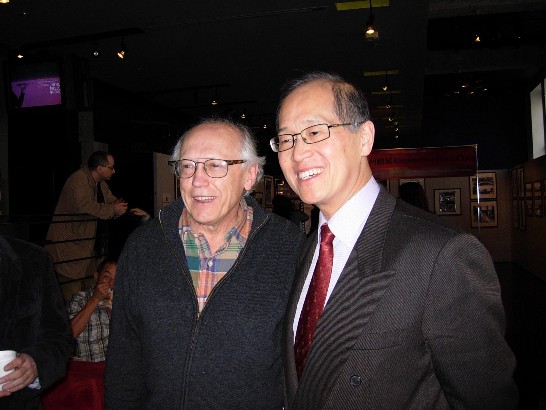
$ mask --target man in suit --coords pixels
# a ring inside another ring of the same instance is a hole
[[[271,148],[277,152],[281,168],[289,184],[304,202],[320,207],[319,230],[306,242],[288,305],[284,336],[284,354],[287,408],[292,409],[486,409],[516,408],[517,393],[512,377],[516,361],[504,339],[504,317],[498,281],[490,255],[476,238],[443,223],[436,217],[392,197],[374,180],[367,158],[372,149],[375,131],[366,101],[361,92],[338,76],[324,73],[312,73],[287,84],[278,111],[278,137],[271,139]]]

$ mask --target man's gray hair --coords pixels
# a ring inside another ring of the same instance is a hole
[[[265,164],[265,157],[260,157],[258,154],[256,139],[249,127],[229,119],[218,117],[209,117],[201,120],[195,125],[181,134],[174,148],[170,159],[176,161],[180,159],[180,152],[184,141],[188,134],[197,127],[203,125],[211,125],[218,124],[230,127],[239,133],[242,139],[241,158],[246,161],[242,166],[248,168],[254,165],[258,165],[258,170],[255,185],[259,183],[264,173],[263,168]],[[245,190],[244,195],[248,195],[253,190],[253,186],[250,191]]]

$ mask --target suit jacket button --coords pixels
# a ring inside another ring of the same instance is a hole
[[[352,375],[350,379],[350,382],[353,387],[357,387],[361,385],[362,383],[362,379],[361,377],[357,375]]]

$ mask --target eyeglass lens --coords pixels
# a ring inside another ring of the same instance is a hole
[[[226,176],[228,171],[228,163],[224,160],[212,159],[201,162],[196,162],[191,160],[187,160],[179,160],[175,165],[175,172],[177,176],[184,178],[189,178],[193,176],[196,172],[197,164],[203,164],[205,172],[209,177],[216,178],[221,178]]]
[[[294,146],[295,139],[298,137],[296,136],[300,134],[305,143],[310,144],[316,143],[329,138],[330,134],[330,130],[328,124],[317,124],[304,129],[298,134],[293,135],[289,134],[282,134],[272,140],[275,140],[271,142],[272,147],[275,151],[274,144],[277,148],[277,151],[280,152],[290,149]]]

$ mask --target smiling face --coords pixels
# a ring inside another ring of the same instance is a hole
[[[191,226],[200,230],[214,231],[223,234],[237,224],[238,219],[239,203],[245,189],[250,191],[256,179],[257,165],[239,164],[229,165],[227,175],[222,178],[211,178],[205,173],[203,164],[198,164],[194,176],[190,178],[180,178],[180,192],[185,205],[193,221],[197,226]],[[226,124],[202,124],[190,131],[186,136],[180,150],[180,159],[188,159],[198,162],[203,162],[208,159],[241,160],[242,136],[238,130]]]
[[[292,149],[278,153],[279,162],[287,182],[304,202],[317,205],[328,219],[346,202],[363,187],[372,176],[366,157],[371,152],[374,138],[374,126],[370,120],[358,126],[357,132],[351,132],[351,127],[346,126],[330,128],[330,138],[314,144],[307,144],[302,141],[300,135],[296,136],[295,145]],[[278,121],[280,134],[294,134],[314,124],[336,124],[343,123],[335,113],[334,104],[334,97],[331,84],[323,80],[316,80],[298,87],[285,98],[279,110]]]

